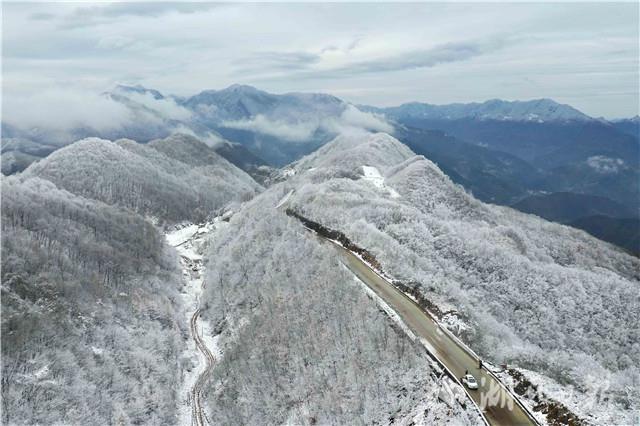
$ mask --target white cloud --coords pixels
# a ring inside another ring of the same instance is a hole
[[[327,116],[305,117],[304,122],[296,122],[270,119],[260,114],[247,120],[226,121],[222,123],[223,127],[248,130],[273,136],[284,140],[297,142],[309,140],[316,131],[324,131],[338,134],[357,131],[367,131],[392,133],[394,128],[380,116],[361,111],[352,105],[347,105],[341,114],[336,117]]]
[[[304,4],[234,4],[214,5],[149,4],[85,5],[74,3],[7,4],[3,4],[3,89],[22,85],[28,75],[31,86],[47,86],[53,80],[56,86],[82,85],[98,93],[111,88],[118,81],[134,82],[170,93],[185,95],[238,83],[250,84],[271,92],[323,92],[345,97],[350,102],[384,106],[411,101],[438,103],[481,101],[492,98],[521,99],[548,97],[572,105],[593,116],[618,117],[636,115],[638,102],[638,4],[631,4],[409,4],[325,4],[321,6]],[[484,41],[500,38],[511,41],[498,49],[486,48]],[[362,71],[353,75],[343,70]]]
[[[27,95],[5,97],[3,108],[3,121],[9,124],[22,129],[43,128],[59,131],[63,131],[79,127],[89,127],[101,132],[116,129],[131,123],[132,118],[129,109],[105,96],[96,95],[84,91],[55,89],[51,89],[38,93]]]
[[[145,107],[157,112],[164,118],[183,121],[191,118],[192,114],[187,108],[177,104],[173,98],[168,97],[157,99],[149,92],[142,93],[132,92],[127,92],[122,94],[131,100]]]
[[[348,126],[356,127],[378,132],[393,133],[393,128],[381,115],[361,111],[352,105],[349,105],[341,115],[341,122]]]
[[[196,134],[192,129],[182,124],[179,124],[172,129],[171,133],[180,133],[189,135],[194,137],[202,141],[210,147],[214,148],[219,145],[228,142],[219,135],[215,133],[210,131],[205,133]]]
[[[269,135],[289,141],[301,141],[308,140],[319,126],[318,122],[311,120],[299,123],[294,123],[277,120],[271,120],[263,115],[259,114],[252,118],[247,120],[226,121],[222,123],[223,127],[253,131]]]
[[[623,160],[618,158],[612,158],[604,156],[593,156],[588,158],[587,161],[588,166],[592,168],[599,173],[604,174],[614,174],[618,172],[626,166]]]

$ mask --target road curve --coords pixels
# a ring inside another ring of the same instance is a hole
[[[363,282],[367,285],[393,309],[410,329],[427,345],[431,353],[459,379],[464,375],[466,371],[474,375],[481,387],[477,390],[466,390],[469,395],[481,410],[488,423],[493,426],[537,425],[537,424],[518,403],[510,392],[506,391],[502,384],[484,368],[479,368],[477,358],[463,348],[448,334],[442,331],[441,326],[427,313],[411,299],[386,280],[373,271],[369,266],[351,252],[331,240],[332,246],[338,251],[344,265],[348,268]],[[330,241],[323,238],[318,235],[323,241]]]
[[[191,391],[192,411],[192,422],[197,426],[205,426],[207,420],[201,402],[202,387],[210,375],[215,359],[213,355],[205,344],[197,329],[197,321],[202,309],[198,308],[190,319],[190,328],[192,336],[199,351],[204,355],[206,362],[206,366],[202,373],[199,376]]]

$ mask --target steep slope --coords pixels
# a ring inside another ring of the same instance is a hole
[[[287,184],[297,189],[288,201],[291,208],[316,221],[343,232],[359,246],[369,250],[392,277],[414,284],[414,291],[438,305],[455,307],[464,324],[456,331],[482,356],[495,363],[514,363],[549,377],[581,395],[584,402],[597,390],[603,396],[596,403],[570,406],[582,416],[592,415],[603,423],[623,423],[631,419],[630,407],[638,406],[640,395],[635,391],[640,375],[636,347],[640,332],[637,322],[638,310],[639,260],[578,230],[552,223],[502,207],[486,205],[474,199],[457,186],[432,163],[422,157],[407,156],[395,164],[387,153],[403,151],[404,146],[390,136],[377,136],[355,138],[349,143],[339,139],[323,148],[335,158],[340,158],[341,147],[349,147],[344,153],[353,163],[326,162],[323,157],[303,159]],[[350,172],[359,166],[377,167],[384,178],[384,186],[392,188],[397,195]],[[606,381],[607,389],[589,380],[594,376]],[[382,154],[378,152],[381,140],[387,144]],[[330,173],[326,171],[327,164],[333,164]],[[351,153],[362,152],[361,159]]]
[[[175,134],[167,138],[151,141],[148,145],[161,152],[170,158],[184,164],[193,169],[192,173],[199,173],[211,178],[207,185],[213,185],[216,192],[224,194],[238,193],[240,199],[249,199],[261,188],[250,176],[217,153],[215,147],[211,148],[195,137],[181,134]],[[215,178],[215,183],[209,182]],[[199,178],[197,182],[203,182]]]
[[[2,184],[2,424],[175,424],[178,396],[169,384],[179,382],[182,372],[179,364],[181,338],[186,328],[175,322],[176,313],[182,312],[178,292],[181,275],[173,256],[163,244],[163,239],[153,226],[135,213],[71,194],[40,178],[18,176],[4,178]]]
[[[31,165],[26,171],[2,181],[2,382],[3,424],[177,424],[178,407],[183,405],[178,385],[191,365],[181,349],[188,336],[184,298],[177,293],[184,282],[175,251],[167,246],[156,224],[168,227],[175,222],[203,220],[229,205],[252,197],[263,188],[197,139],[179,134],[146,146],[127,139],[114,142],[92,138],[74,143]]]
[[[570,107],[547,100],[523,102],[508,102],[495,100],[479,104],[460,104],[437,106],[425,104],[409,104],[398,107],[384,108],[361,107],[365,110],[379,113],[398,123],[397,127],[417,128],[429,131],[441,131],[466,143],[489,149],[492,162],[500,161],[494,153],[499,152],[519,159],[531,172],[532,181],[523,182],[518,179],[510,180],[516,187],[512,187],[499,176],[492,175],[491,162],[476,164],[478,181],[470,179],[456,169],[455,157],[460,154],[456,145],[443,145],[436,160],[449,175],[470,189],[470,185],[476,186],[474,193],[487,200],[479,182],[500,193],[496,201],[509,204],[515,200],[510,195],[524,184],[520,196],[525,196],[528,191],[569,192],[608,197],[630,208],[636,208],[640,201],[640,166],[638,162],[640,147],[637,138],[616,128],[615,124],[590,118]],[[398,131],[395,136],[404,141],[408,141],[402,131]]]
[[[186,149],[181,158],[192,163],[186,163],[168,156],[150,146],[141,145],[129,140],[122,140],[115,143],[94,138],[79,141],[55,152],[46,158],[32,165],[24,173],[25,177],[35,176],[52,181],[59,187],[81,196],[128,208],[145,215],[149,215],[171,221],[189,220],[198,221],[229,202],[253,196],[260,187],[247,175],[220,157],[203,143],[186,136],[172,136],[166,143],[174,146],[166,150],[172,152]]]
[[[445,424],[468,425],[482,422],[470,405],[465,410],[457,403],[450,407],[438,400],[441,371],[426,354],[422,346],[414,342],[369,299],[360,282],[340,263],[335,251],[318,240],[276,207],[289,187],[284,183],[272,187],[245,205],[216,236],[210,248],[205,283],[203,318],[213,324],[222,358],[218,360],[206,389],[207,404],[206,417],[214,424]]]
[[[214,150],[221,156],[237,167],[249,174],[255,180],[262,185],[266,185],[272,175],[277,173],[277,169],[270,166],[265,161],[254,154],[241,144],[225,141],[214,146]]]
[[[403,124],[425,129],[438,129],[466,141],[485,146],[514,155],[538,167],[549,170],[564,164],[582,162],[593,156],[604,156],[610,158],[617,158],[630,163],[638,157],[638,143],[631,136],[621,133],[609,124],[593,120],[589,121],[552,121],[546,122],[491,120],[484,120],[464,118],[454,120],[436,119],[417,119],[410,117],[397,119]]]

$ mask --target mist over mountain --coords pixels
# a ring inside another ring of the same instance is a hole
[[[247,85],[233,85],[223,90],[206,90],[189,97],[178,97],[140,86],[119,85],[102,97],[124,109],[130,117],[121,127],[101,132],[88,126],[68,129],[60,139],[60,131],[44,137],[43,129],[22,129],[3,123],[2,157],[3,173],[10,174],[22,170],[31,163],[75,139],[95,135],[110,139],[128,137],[144,142],[166,137],[178,131],[197,136],[221,155],[262,183],[272,180],[280,167],[316,150],[342,132],[383,131],[393,134],[414,151],[433,160],[454,180],[483,201],[511,205],[538,193],[568,193],[607,198],[623,206],[627,213],[615,216],[637,216],[640,203],[640,168],[637,160],[640,156],[640,142],[632,136],[635,120],[608,122],[590,117],[571,107],[546,99],[527,101],[509,101],[493,100],[482,103],[439,105],[413,103],[387,108],[355,106],[327,94],[290,93],[274,95]],[[548,218],[557,217],[553,205],[547,204],[548,212],[537,212]]]
[[[640,133],[638,76],[640,4],[631,2],[327,2],[322,4],[262,2],[4,2],[1,7],[0,238],[0,424],[10,426],[628,426],[640,424]]]
[[[347,423],[355,417],[367,423],[399,421],[432,424],[445,417],[456,424],[478,424],[477,413],[458,396],[442,397],[443,371],[399,318],[380,316],[391,308],[362,293],[362,286],[326,246],[304,232],[295,215],[331,229],[361,249],[398,284],[489,363],[515,365],[500,378],[515,389],[532,383],[541,395],[523,401],[543,421],[553,424],[559,415],[608,423],[631,418],[629,407],[637,406],[637,299],[640,189],[639,144],[632,121],[606,122],[550,100],[437,105],[413,103],[390,108],[355,106],[328,94],[271,94],[242,84],[181,98],[143,87],[119,85],[100,99],[126,112],[117,125],[98,128],[93,124],[54,129],[22,128],[3,122],[2,159],[3,187],[3,338],[3,364],[12,380],[3,383],[5,421],[78,423],[86,410],[82,388],[107,389],[90,418],[96,423],[181,423],[194,397],[200,405],[196,412],[218,423]],[[192,369],[197,363],[182,351],[189,333],[183,320],[194,299],[209,343],[217,352],[204,374]],[[165,383],[180,383],[192,393],[186,401]],[[175,233],[179,255],[162,240],[163,232]],[[110,315],[120,324],[114,329],[81,332],[109,322]],[[588,379],[592,373],[607,380],[604,391]],[[65,412],[55,407],[79,405],[78,412]],[[146,379],[128,374],[135,364]],[[80,374],[86,367],[99,373],[91,377]],[[596,405],[580,404],[597,393]],[[20,402],[36,388],[39,397]],[[48,336],[35,355],[29,351]],[[199,278],[201,297],[193,295]]]

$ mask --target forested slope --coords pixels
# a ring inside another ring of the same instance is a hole
[[[179,386],[188,363],[183,359],[184,341],[188,336],[183,301],[179,294],[183,279],[175,251],[166,245],[162,232],[154,223],[169,226],[178,222],[201,220],[230,204],[252,197],[261,187],[202,143],[179,135],[171,139],[172,149],[181,150],[180,144],[189,146],[191,158],[202,155],[198,166],[171,157],[154,148],[128,140],[113,142],[95,139],[79,141],[30,166],[24,173],[2,179],[2,422],[8,424],[176,424]]]
[[[166,147],[162,144],[147,146],[128,140],[110,141],[92,138],[76,142],[53,153],[48,157],[32,165],[24,172],[24,176],[36,176],[52,181],[58,186],[79,195],[128,208],[140,213],[169,221],[189,220],[200,221],[217,209],[234,200],[251,198],[261,187],[249,176],[226,161],[203,143],[188,136],[176,135],[166,140],[168,156],[153,147]],[[175,153],[185,149],[185,154],[175,159]]]
[[[313,220],[343,232],[357,244],[373,253],[386,271],[396,278],[415,283],[420,293],[436,302],[459,310],[466,325],[457,331],[481,355],[496,363],[509,362],[542,373],[566,385],[573,385],[585,396],[598,391],[604,392],[595,406],[582,406],[604,416],[614,413],[620,417],[600,419],[605,422],[627,422],[640,400],[637,390],[640,380],[638,340],[640,260],[583,232],[502,207],[487,205],[472,198],[424,157],[407,155],[396,157],[404,146],[389,136],[376,135],[336,140],[322,149],[338,160],[341,150],[349,161],[328,161],[311,156],[299,162],[294,176],[286,183],[296,189],[289,201],[290,207]],[[374,184],[362,174],[362,166],[376,167],[387,177],[383,184]]]
[[[105,424],[150,422],[157,424],[171,424],[175,410],[176,394],[170,384],[180,379],[180,370],[175,368],[180,346],[180,327],[174,320],[174,312],[180,310],[177,301],[177,289],[181,278],[173,257],[168,253],[158,232],[140,216],[57,189],[52,183],[38,178],[9,177],[2,181],[2,378],[3,424]]]
[[[213,424],[411,424],[413,419],[419,424],[480,424],[480,420],[470,406],[464,411],[457,404],[452,410],[436,398],[441,384],[436,378],[439,373],[420,344],[411,341],[369,298],[353,274],[341,265],[335,251],[303,229],[298,222],[274,207],[287,191],[286,185],[277,185],[246,204],[213,239],[207,269],[203,316],[211,322],[220,334],[217,341],[222,353],[209,383],[207,416]]]

